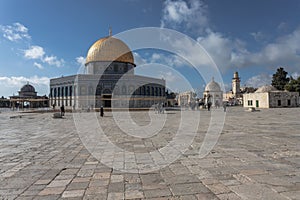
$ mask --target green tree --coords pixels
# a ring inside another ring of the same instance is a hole
[[[281,67],[279,68],[278,68],[276,73],[274,75],[273,73],[272,86],[273,86],[277,89],[280,90],[284,90],[286,84],[288,84],[290,79],[287,76],[288,73],[284,70],[285,69]]]
[[[298,79],[293,79],[293,77],[291,77],[290,82],[285,85],[285,89],[291,92],[299,92],[300,95],[300,77],[299,75]]]

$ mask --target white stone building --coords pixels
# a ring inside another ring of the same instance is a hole
[[[218,107],[222,105],[223,101],[223,91],[222,91],[220,86],[216,81],[215,83],[214,78],[212,78],[212,80],[206,85],[205,90],[203,94],[203,97],[205,101],[204,103],[207,105],[209,101],[213,107]]]
[[[179,93],[178,98],[178,105],[182,107],[187,107],[196,102],[196,93],[192,91],[187,91],[185,92]]]
[[[296,92],[278,91],[275,87],[271,86],[262,86],[257,90],[253,93],[244,94],[243,97],[244,104],[243,102],[244,107],[268,108],[292,107],[296,107],[299,106],[299,94],[300,93]]]

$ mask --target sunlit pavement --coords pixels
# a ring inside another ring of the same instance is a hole
[[[104,118],[100,118],[97,113],[97,120],[109,140],[118,147],[132,153],[133,159],[114,151],[106,152],[109,162],[96,159],[87,149],[80,138],[75,126],[72,113],[67,113],[63,119],[52,119],[53,113],[34,114],[11,112],[0,112],[0,199],[58,199],[62,198],[77,199],[200,199],[300,199],[300,125],[299,120],[300,108],[286,109],[263,109],[259,112],[248,112],[242,107],[228,107],[226,115],[225,125],[217,144],[207,157],[200,159],[198,153],[210,120],[210,112],[205,110],[197,111],[186,111],[192,116],[200,113],[199,127],[197,134],[189,148],[178,159],[164,167],[152,170],[144,164],[149,161],[151,165],[151,157],[144,158],[140,156],[164,147],[174,138],[181,116],[180,111],[169,111],[165,114],[166,120],[165,127],[157,134],[147,138],[137,137],[123,133],[115,124],[111,113],[106,112]],[[136,124],[143,126],[149,124],[149,117],[148,112],[135,112],[131,114]],[[142,164],[148,169],[146,173],[140,167],[136,167],[136,171],[126,171],[126,162],[130,158],[134,164]],[[139,163],[139,159],[145,163]],[[113,167],[106,165],[110,163]]]

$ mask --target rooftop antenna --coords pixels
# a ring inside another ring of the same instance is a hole
[[[112,29],[110,25],[109,30],[109,36],[112,36]]]

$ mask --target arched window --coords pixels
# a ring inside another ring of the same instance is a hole
[[[54,97],[57,97],[57,88],[54,88]]]
[[[58,87],[58,95],[56,96],[60,97],[60,87]]]
[[[66,86],[65,89],[65,95],[67,98],[68,94],[68,86]]]
[[[72,96],[72,86],[69,86],[69,96]]]
[[[150,88],[151,87],[147,86],[146,93],[147,96],[150,96]]]

